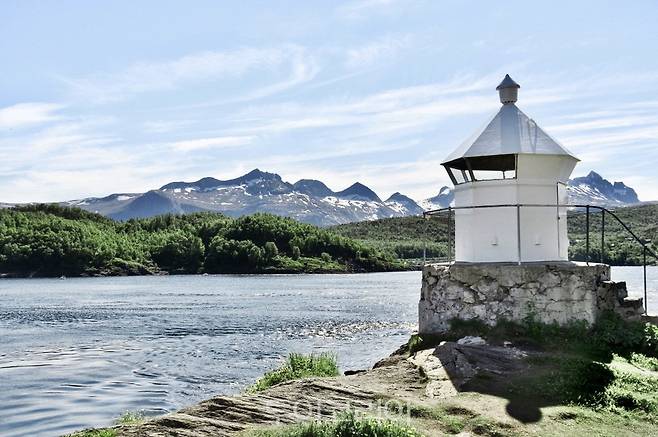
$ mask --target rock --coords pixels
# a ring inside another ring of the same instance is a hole
[[[362,374],[368,371],[364,369],[360,369],[358,370],[346,370],[344,373],[345,376],[348,376]]]
[[[486,344],[486,341],[482,338],[478,336],[467,336],[458,340],[457,343],[459,345],[482,345]]]

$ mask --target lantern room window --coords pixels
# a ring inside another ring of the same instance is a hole
[[[507,154],[505,155],[466,157],[456,159],[443,164],[452,182],[456,185],[471,182],[489,180],[516,179],[517,158],[517,154]]]

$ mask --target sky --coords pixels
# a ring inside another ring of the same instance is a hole
[[[622,181],[636,189],[641,200],[658,200],[658,2],[654,1],[451,1],[426,0],[280,1],[70,1],[2,0],[0,6],[0,202],[60,201],[121,192],[143,192],[173,181],[192,181],[208,176],[229,180],[255,168],[280,174],[284,180],[320,179],[337,192],[359,180],[385,198],[397,191],[419,200],[435,195],[443,185],[451,185],[440,161],[492,116],[500,105],[495,88],[507,72],[521,85],[518,106],[581,160],[573,176],[595,170],[609,180]]]

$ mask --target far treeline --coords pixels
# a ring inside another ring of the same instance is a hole
[[[391,218],[372,221],[351,223],[332,227],[332,231],[387,252],[392,252],[398,259],[422,259],[424,249],[426,257],[437,259],[447,259],[448,247],[448,227],[447,214],[426,219],[417,216],[397,218]],[[642,265],[642,248],[620,224],[607,214],[605,221],[605,249],[603,253],[603,262],[613,265]],[[650,247],[658,253],[658,204],[649,204],[630,207],[619,208],[613,211],[638,237],[651,241]],[[568,228],[570,243],[569,255],[571,260],[586,261],[586,217],[582,210],[569,211],[568,220]],[[601,261],[601,213],[593,208],[590,217],[590,260],[596,262]],[[652,264],[655,260],[648,255],[647,261]]]
[[[31,205],[0,210],[0,276],[91,276],[132,274],[181,273],[330,272],[358,272],[399,270],[405,268],[403,264],[386,251],[324,229],[285,218],[267,214],[256,214],[235,219],[214,213],[199,213],[181,216],[169,215],[118,222],[80,209],[51,205]]]

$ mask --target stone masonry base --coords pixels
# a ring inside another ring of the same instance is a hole
[[[565,262],[547,263],[510,264],[502,263],[459,263],[426,265],[423,269],[421,297],[419,304],[419,333],[437,333],[446,331],[452,319],[472,320],[478,319],[489,325],[495,325],[498,320],[520,321],[529,316],[544,323],[556,322],[561,325],[574,321],[582,320],[593,323],[600,314],[607,310],[616,311],[626,319],[639,319],[643,311],[641,299],[628,299],[625,282],[610,282],[610,267],[605,264]]]

